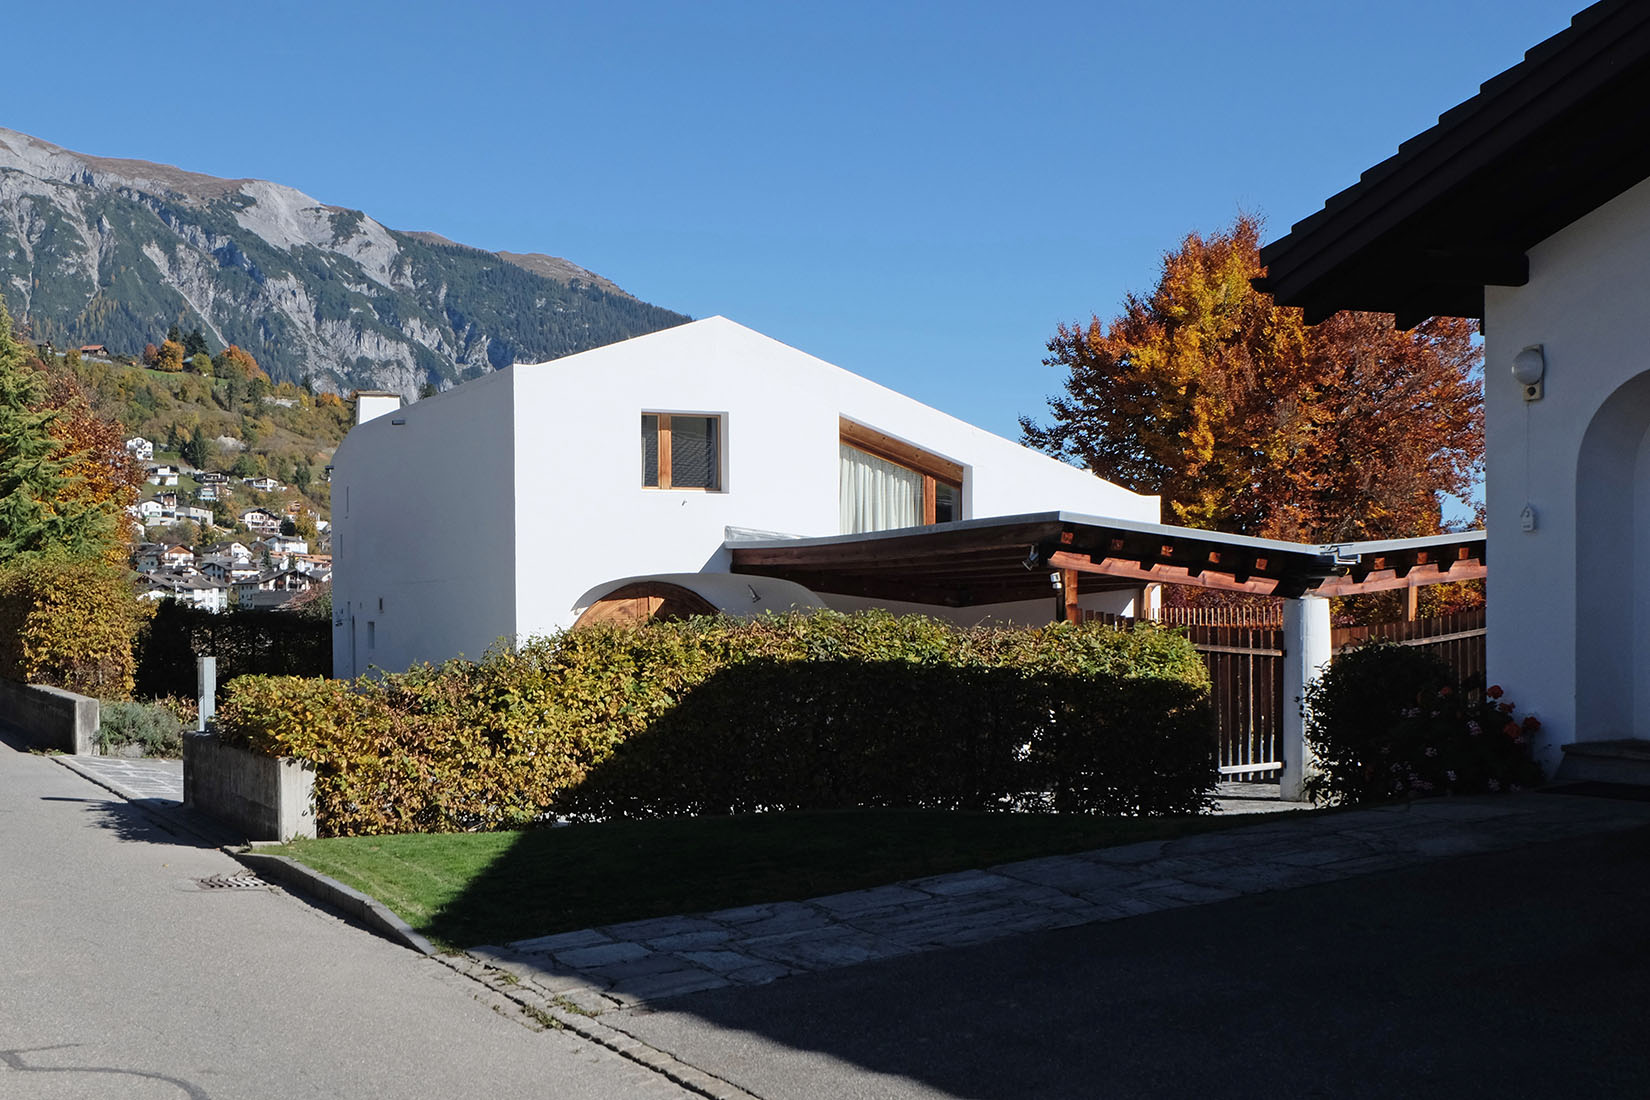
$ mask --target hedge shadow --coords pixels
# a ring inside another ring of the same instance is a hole
[[[623,743],[559,801],[560,808],[575,816],[597,818],[882,807],[1146,814],[1194,813],[1205,806],[1216,771],[1206,692],[1183,681],[1116,676],[1026,675],[1014,669],[918,665],[901,662],[852,660],[793,662],[761,659],[721,669]]]

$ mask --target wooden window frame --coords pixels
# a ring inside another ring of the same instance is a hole
[[[656,417],[658,422],[656,441],[658,457],[658,484],[652,485],[643,482],[642,489],[649,491],[699,492],[724,492],[725,473],[724,464],[726,449],[726,416],[720,413],[702,412],[681,412],[673,413],[643,409],[640,415]],[[676,486],[671,483],[671,420],[673,416],[691,417],[695,419],[714,419],[717,423],[715,467],[715,484],[710,486]]]
[[[944,484],[956,491],[958,514],[962,511],[962,490],[965,470],[962,465],[873,429],[844,418],[839,418],[840,442],[875,457],[916,472],[923,476],[923,502],[922,525],[934,525],[937,521],[937,484]]]

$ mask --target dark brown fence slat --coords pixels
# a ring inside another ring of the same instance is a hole
[[[1283,701],[1281,608],[1276,621],[1264,622],[1271,608],[1168,608],[1165,612],[1189,621],[1167,623],[1183,627],[1208,667],[1220,746],[1220,764],[1228,778],[1274,782],[1280,773],[1276,767],[1251,772],[1246,769],[1281,762]],[[1484,611],[1479,609],[1423,620],[1334,629],[1331,648],[1335,655],[1372,637],[1433,649],[1461,679],[1485,674]],[[1083,611],[1079,621],[1099,621],[1118,629],[1130,629],[1136,620],[1125,616]]]

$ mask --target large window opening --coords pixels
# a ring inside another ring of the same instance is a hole
[[[963,466],[848,420],[840,421],[840,502],[842,534],[853,534],[961,520]]]
[[[643,486],[662,489],[691,489],[715,491],[721,489],[721,420],[720,416],[655,413],[643,413],[641,419]]]

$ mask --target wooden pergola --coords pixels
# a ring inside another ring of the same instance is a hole
[[[1342,596],[1485,577],[1484,534],[1478,531],[1416,539],[1310,545],[1063,512],[1052,512],[974,520],[872,533],[812,538],[729,537],[732,572],[780,577],[815,591],[958,608],[1056,597],[1068,615],[1082,594],[1174,584],[1281,597]]]

